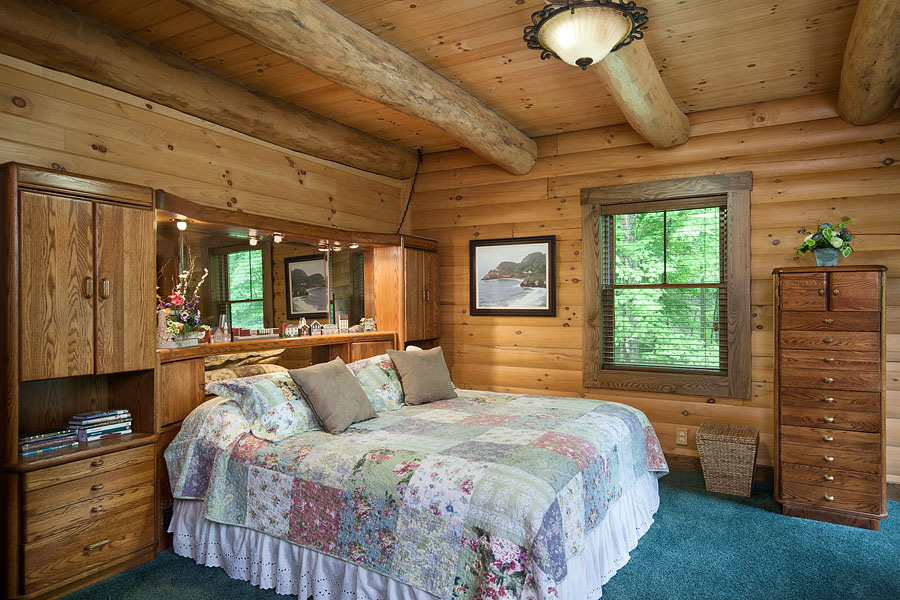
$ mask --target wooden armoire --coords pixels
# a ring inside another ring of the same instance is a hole
[[[783,514],[876,530],[880,530],[880,520],[886,517],[885,414],[885,266],[840,266],[836,267],[782,268],[774,269],[775,315],[775,498],[783,504]]]
[[[2,568],[2,597],[40,598],[55,597],[153,557],[156,543],[155,510],[154,412],[155,382],[155,225],[151,189],[11,163],[0,166],[4,240],[0,310],[6,327],[0,341],[0,378],[6,393],[2,434]],[[30,456],[18,456],[18,437],[44,430],[65,428],[72,413],[123,407],[131,412],[133,433]]]

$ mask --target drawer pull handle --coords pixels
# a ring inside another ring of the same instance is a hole
[[[104,509],[103,505],[98,505],[96,506],[91,508],[91,513],[101,513]]]
[[[825,363],[833,363],[835,360],[836,359],[832,357],[828,357],[823,359]]]
[[[827,442],[831,442],[834,441],[834,437],[832,436],[823,436],[823,441]]]
[[[834,461],[834,457],[832,456],[826,456],[828,455],[824,456],[824,460],[828,462],[832,462]]]
[[[825,294],[825,290],[823,289],[818,289],[818,292],[819,296],[824,296]]]
[[[833,295],[835,296],[839,296],[840,292],[840,290],[836,288],[836,289],[833,290]]]
[[[94,491],[99,491],[103,489],[105,484],[99,483],[91,486],[91,490]]]
[[[830,502],[834,501],[834,496],[832,495],[825,495],[824,498],[825,500]]]
[[[832,423],[834,422],[834,418],[832,417],[823,417],[823,421],[826,423]]]
[[[834,378],[830,377],[826,377],[822,379],[824,383],[832,383],[834,382]]]
[[[834,403],[834,401],[835,401],[833,397],[825,397],[824,399],[823,397],[823,402],[830,403]]]
[[[833,342],[833,338],[825,338],[827,339],[823,339],[823,343],[828,344],[834,343]]]
[[[100,299],[108,299],[110,296],[110,279],[103,277],[105,278],[101,278],[101,284]]]
[[[832,475],[824,475],[824,480],[827,481],[834,481],[834,476]]]
[[[101,466],[105,463],[103,458],[98,458],[90,463],[90,466],[96,468]]]
[[[823,324],[833,324],[834,320],[833,318],[825,318],[827,319],[823,319]]]
[[[93,291],[94,285],[93,278],[89,276],[85,276],[83,280],[83,292],[84,298],[89,299],[93,298]]]
[[[109,544],[111,540],[108,538],[88,545],[84,547],[85,551],[89,552],[100,549],[104,547]]]

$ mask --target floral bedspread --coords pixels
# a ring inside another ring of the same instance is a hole
[[[668,470],[657,436],[643,413],[626,405],[592,400],[459,391],[461,398],[386,412],[337,436],[318,431],[299,434],[275,444],[253,437],[236,406],[221,400],[206,403],[193,412],[165,454],[175,497],[205,500],[205,516],[212,521],[251,528],[368,568],[442,598],[555,598],[557,584],[567,577],[567,559],[583,550],[586,536],[602,521],[608,509],[639,477],[651,471],[660,476]]]

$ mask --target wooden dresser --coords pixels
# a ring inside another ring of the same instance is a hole
[[[880,519],[886,518],[885,421],[885,357],[884,314],[885,268],[881,266],[845,266],[774,269],[775,309],[775,411],[776,415],[775,498],[783,504],[783,514],[875,530],[880,530]]]
[[[156,548],[156,468],[153,445],[158,437],[154,429],[156,360],[155,343],[155,228],[151,189],[11,163],[0,166],[0,199],[3,209],[3,250],[0,254],[0,315],[6,327],[0,339],[0,381],[6,393],[0,439],[2,521],[0,525],[0,590],[3,598],[54,598],[152,558]],[[74,413],[115,408],[131,411],[133,433],[23,457],[18,454],[18,436],[43,430],[64,428]]]

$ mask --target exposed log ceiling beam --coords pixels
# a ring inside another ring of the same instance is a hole
[[[890,111],[900,94],[900,0],[860,0],[845,49],[841,74],[838,108],[840,115],[848,122],[855,125],[872,124],[884,118]]]
[[[688,140],[690,127],[688,119],[678,108],[665,86],[644,41],[636,41],[607,56],[593,68],[607,88],[630,125],[656,148],[666,148],[683,144]]]
[[[412,57],[317,0],[183,0],[184,4],[195,8],[220,24],[336,83],[361,95],[428,122],[444,130],[467,147],[514,174],[526,174],[533,168],[536,158],[535,142],[470,94]]]
[[[395,178],[410,178],[413,174],[417,160],[415,152],[319,115],[296,105],[241,85],[169,53],[154,48],[45,0],[4,0],[0,5],[0,51],[24,60],[110,86],[249,135],[287,148]]]

